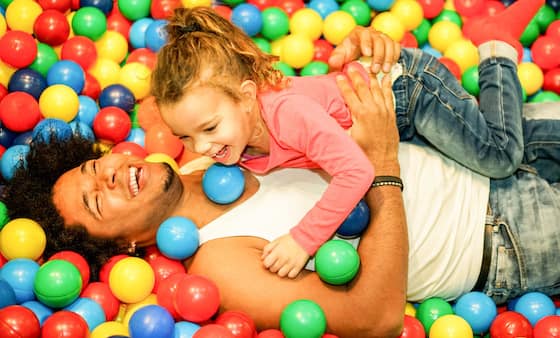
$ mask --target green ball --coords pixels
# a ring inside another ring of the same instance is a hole
[[[539,27],[541,35],[545,33],[548,27],[556,18],[556,14],[553,8],[545,3],[540,9],[535,16],[534,19],[537,23]]]
[[[42,264],[36,274],[33,287],[35,295],[40,302],[49,307],[54,308],[62,308],[67,306],[77,299],[81,291],[82,285],[82,280],[81,275],[77,267],[68,261],[59,259],[54,259]]]
[[[324,282],[335,285],[339,285],[344,284],[354,278],[360,266],[360,258],[358,253],[354,247],[348,242],[338,239],[334,239],[326,242],[320,247],[315,256],[315,269],[319,276]]]
[[[329,68],[328,64],[322,61],[312,61],[306,65],[301,69],[300,74],[302,76],[308,76],[323,75],[328,73],[329,69]]]
[[[262,27],[260,32],[263,37],[269,40],[275,40],[285,35],[289,32],[289,18],[287,13],[283,10],[277,7],[268,7],[261,12],[262,22]]]
[[[124,17],[132,21],[135,21],[142,18],[149,17],[150,13],[151,0],[118,0],[118,9],[120,10]]]
[[[274,65],[274,68],[279,70],[286,76],[295,76],[296,74],[295,70],[291,66],[286,63],[281,61],[277,61]]]
[[[423,18],[419,26],[413,30],[412,29],[412,33],[416,38],[419,47],[425,45],[428,41],[429,32],[432,26],[432,25],[429,20]]]
[[[10,220],[10,218],[8,214],[8,209],[6,205],[2,202],[0,200],[0,231]]]
[[[538,24],[534,18],[527,26],[524,31],[520,38],[520,41],[524,47],[530,47],[535,40],[539,37],[540,33],[539,25]]]
[[[319,338],[325,333],[326,327],[326,318],[324,313],[320,306],[311,300],[301,299],[288,304],[281,313],[280,324],[280,329],[286,338]]]
[[[98,40],[103,35],[107,29],[107,19],[104,13],[96,7],[86,6],[77,10],[72,18],[72,28],[76,36],[84,36],[89,38],[94,41]]]
[[[350,14],[355,20],[358,25],[362,26],[366,26],[370,23],[371,19],[371,9],[366,1],[360,0],[349,0],[340,5],[340,10],[344,11]]]
[[[223,0],[222,3],[229,6],[229,7],[233,7],[232,8],[246,1],[244,0]]]
[[[441,11],[439,15],[438,15],[432,20],[432,24],[435,24],[436,22],[443,21],[450,21],[456,24],[460,27],[462,27],[463,23],[463,21],[460,15],[456,11],[448,9],[445,9]]]
[[[272,49],[271,46],[270,42],[266,39],[262,37],[252,37],[253,42],[259,47],[261,51],[267,54],[270,54]]]
[[[141,127],[138,120],[138,113],[139,105],[137,102],[134,106],[134,107],[130,114],[131,124],[132,122],[131,128],[141,128]]]
[[[419,304],[418,308],[416,310],[416,317],[422,324],[425,330],[426,334],[428,334],[433,323],[439,318],[445,315],[454,314],[452,307],[448,302],[441,298],[437,297],[426,299],[426,300]]]
[[[461,80],[463,86],[467,92],[476,97],[478,97],[480,91],[479,82],[479,78],[478,65],[474,65],[469,67],[463,72]]]
[[[552,102],[556,102],[560,101],[560,95],[557,94],[551,91],[541,91],[536,94],[530,98],[529,102],[533,103]]]
[[[39,42],[37,45],[37,54],[35,59],[29,67],[34,70],[46,77],[48,73],[48,71],[52,65],[59,61],[59,57],[55,51],[50,45],[43,43]]]

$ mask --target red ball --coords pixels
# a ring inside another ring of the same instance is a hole
[[[8,90],[7,89],[4,85],[0,84],[0,103],[4,97],[8,94]]]
[[[90,268],[88,263],[86,259],[81,255],[73,251],[68,250],[64,250],[58,252],[51,256],[48,260],[52,260],[57,259],[65,260],[75,265],[79,271],[81,276],[82,282],[82,289],[83,291],[88,284],[90,279]]]
[[[203,326],[194,333],[193,338],[236,338],[226,327],[216,324],[209,324]]]
[[[42,7],[43,10],[47,10],[51,9],[56,10],[62,13],[66,13],[71,7],[72,1],[70,0],[37,0],[38,4]]]
[[[157,59],[157,54],[148,48],[137,48],[131,52],[128,56],[126,63],[137,62],[143,64],[149,68],[154,70]]]
[[[58,46],[65,42],[68,38],[70,31],[70,26],[65,15],[57,10],[53,9],[49,9],[42,12],[36,19],[33,26],[33,31],[35,36],[39,41],[52,46]]]
[[[95,117],[93,123],[93,130],[97,138],[103,141],[107,141],[114,144],[124,141],[130,132],[132,125],[129,115],[122,109],[115,106],[106,106],[108,107],[101,108]]]
[[[560,19],[554,21],[549,24],[546,30],[545,35],[551,37],[558,39],[560,39]]]
[[[461,80],[462,76],[461,70],[459,65],[458,65],[453,59],[443,56],[438,59],[438,60],[447,67],[448,70],[459,80]]]
[[[213,7],[214,11],[224,18],[230,21],[231,21],[232,12],[232,8],[226,5],[216,5],[214,6]]]
[[[328,59],[329,59],[334,48],[334,46],[328,41],[324,39],[321,38],[314,41],[314,51],[313,60],[316,61],[321,61],[327,63],[328,63]]]
[[[223,326],[227,328],[235,337],[240,338],[254,338],[257,333],[255,324],[252,318],[245,313],[240,311],[229,310],[222,313],[215,319],[215,323]]]
[[[8,261],[0,252],[0,268]],[[2,149],[1,148],[2,154],[5,152],[5,149],[6,148],[2,146],[2,148],[4,148],[4,149]]]
[[[180,0],[160,0],[156,1],[152,1],[150,8],[150,13],[153,19],[168,19],[176,8],[181,7],[182,5]]]
[[[424,17],[427,19],[432,19],[439,15],[443,9],[444,8],[445,0],[418,0],[418,2],[421,6],[423,10]]]
[[[66,310],[61,310],[56,312],[55,312],[44,321],[41,331],[41,338],[48,338],[71,337],[74,338],[89,338],[89,330],[86,320],[76,313]]]
[[[424,328],[421,322],[416,318],[405,314],[404,320],[403,329],[399,338],[422,338],[426,337]]]
[[[268,330],[264,330],[258,333],[257,338],[284,338],[283,332],[277,329],[266,329]]]
[[[493,16],[499,13],[505,9],[506,7],[503,3],[497,0],[487,0],[484,4],[483,8],[480,14],[478,15],[483,16]]]
[[[540,319],[535,325],[533,331],[534,337],[560,337],[560,316],[556,315],[550,315]]]
[[[408,31],[406,32],[405,32],[401,41],[400,42],[401,46],[407,48],[417,48],[418,46],[418,42],[415,35],[412,32]]]
[[[85,72],[94,64],[97,59],[97,50],[95,44],[92,40],[87,37],[83,36],[74,36],[63,43],[61,50],[61,59],[74,61],[80,65]]]
[[[173,134],[167,126],[163,124],[155,124],[150,127],[145,133],[144,140],[145,148],[149,154],[156,153],[163,153],[169,156],[174,159],[178,157],[183,149],[183,144],[179,138]]]
[[[531,52],[532,58],[534,63],[544,70],[552,69],[560,65],[560,38],[558,39],[545,35],[543,36],[539,36],[533,43],[531,47]]]
[[[127,155],[131,156],[135,156],[140,158],[144,158],[148,155],[147,151],[140,145],[134,142],[124,141],[115,145],[111,150],[112,153],[118,153]]]
[[[3,122],[4,126],[12,131],[21,132],[32,130],[42,118],[38,102],[33,96],[25,92],[16,91],[5,96],[0,103],[0,120]]]
[[[93,282],[88,284],[79,297],[89,298],[95,301],[102,307],[106,317],[106,321],[111,321],[115,319],[119,311],[120,305],[120,301],[113,294],[110,289],[109,284],[101,282]]]
[[[109,279],[109,275],[111,270],[115,264],[119,261],[124,258],[129,257],[129,256],[124,254],[120,254],[118,255],[112,256],[110,259],[101,266],[99,274],[99,279],[101,282],[108,283]]]
[[[484,7],[485,0],[453,0],[454,6],[456,11],[463,16],[467,17],[471,17],[479,15],[483,11]]]
[[[119,9],[115,3],[111,12],[107,17],[107,30],[115,31],[123,35],[128,41],[129,33],[132,23],[127,18],[123,16]]]
[[[41,333],[39,321],[34,312],[26,307],[19,305],[11,305],[0,309],[0,337],[5,338],[39,338]]]
[[[305,8],[305,4],[303,0],[280,0],[278,6],[282,9],[290,16],[298,10],[304,8]]]
[[[267,8],[272,7],[278,7],[278,0],[247,0],[246,2],[255,6],[261,11],[262,11]]]
[[[211,318],[218,310],[220,303],[220,296],[219,291],[215,283],[204,276],[192,274],[189,274],[181,279],[178,284],[174,299],[174,306],[178,314],[185,320],[198,323],[203,322]]]
[[[172,275],[180,273],[186,273],[186,269],[182,262],[178,260],[171,259],[162,255],[153,259],[149,263],[152,268],[154,272],[155,278],[153,293],[157,293],[161,282]]]
[[[0,39],[0,59],[7,64],[15,68],[24,68],[30,65],[36,58],[38,49],[36,41],[31,34],[22,31],[14,30],[8,30]]]
[[[533,338],[533,330],[530,323],[526,317],[521,314],[517,312],[511,311],[506,311],[497,315],[491,325],[490,330],[490,337],[511,338],[520,337],[529,338]]]
[[[101,92],[101,88],[99,82],[95,77],[90,74],[86,72],[85,75],[85,80],[84,87],[82,90],[81,95],[89,96],[91,98],[95,100],[97,100]]]
[[[143,258],[149,263],[156,258],[162,255],[163,255],[157,246],[158,245],[151,245],[147,247],[146,247]]]
[[[181,317],[175,309],[174,301],[177,290],[178,283],[188,275],[185,273],[171,274],[168,278],[161,280],[156,294],[157,298],[157,303],[161,306],[167,309],[172,316],[176,321],[181,319]]]
[[[542,89],[546,91],[550,91],[555,92],[555,93],[560,95],[560,67],[552,69],[551,69],[545,72],[544,77],[543,87]]]

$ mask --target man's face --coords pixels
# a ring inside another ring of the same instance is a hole
[[[181,199],[183,187],[179,178],[167,164],[146,162],[136,157],[119,154],[109,154],[98,159],[88,161],[62,175],[53,187],[53,201],[64,220],[66,224],[83,224],[89,233],[95,237],[110,238],[120,238],[137,241],[141,241],[154,238],[158,227],[162,221],[169,217]]]

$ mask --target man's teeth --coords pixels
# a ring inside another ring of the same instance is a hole
[[[138,169],[134,167],[130,167],[129,170],[130,179],[129,180],[129,187],[133,194],[133,196],[136,196],[138,194],[139,190],[139,188],[137,180],[137,176]]]

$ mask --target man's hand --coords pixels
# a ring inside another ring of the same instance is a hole
[[[392,40],[389,36],[370,27],[356,26],[349,34],[332,52],[328,62],[330,69],[338,71],[342,69],[344,65],[357,59],[362,56],[371,57],[371,72],[376,74],[381,71],[388,73],[393,65],[398,61],[401,47],[399,43]]]
[[[279,275],[277,276],[284,277],[295,278],[303,268],[310,257],[307,253],[293,238],[289,233],[276,239],[264,247],[262,257],[264,265],[270,271]]]

